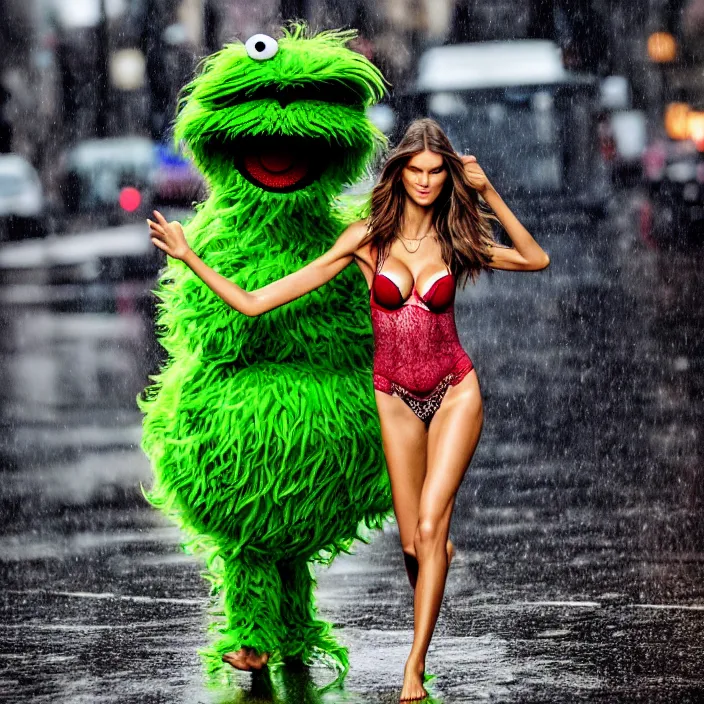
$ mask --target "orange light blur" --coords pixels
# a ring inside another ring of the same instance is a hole
[[[664,123],[667,134],[671,139],[678,140],[688,139],[689,134],[689,126],[688,117],[690,113],[690,106],[686,103],[670,103],[666,106],[664,118]]]
[[[648,37],[647,44],[647,50],[649,58],[654,62],[659,63],[668,63],[674,61],[677,54],[677,43],[673,35],[667,32],[655,32]]]
[[[698,111],[690,111],[687,116],[687,124],[689,137],[693,140],[696,146],[699,151],[704,151],[704,112]]]

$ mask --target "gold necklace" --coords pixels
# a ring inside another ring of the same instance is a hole
[[[401,241],[403,245],[407,252],[412,253],[417,252],[420,247],[420,243],[430,234],[430,229],[423,237],[415,239],[411,239],[403,237],[399,232],[397,236]],[[405,243],[406,241],[411,242],[419,242],[416,248],[411,250],[407,247]]]

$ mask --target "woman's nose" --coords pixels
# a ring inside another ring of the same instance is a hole
[[[419,177],[418,181],[418,185],[422,187],[427,187],[429,182],[429,178],[428,174],[420,174]]]

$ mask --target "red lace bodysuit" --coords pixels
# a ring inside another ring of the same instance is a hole
[[[405,401],[421,420],[428,424],[437,410],[449,386],[458,384],[473,368],[471,360],[460,344],[454,318],[455,278],[450,272],[434,282],[421,298],[414,284],[410,297],[404,300],[396,284],[381,272],[378,262],[370,292],[370,305],[375,346],[374,357],[374,387],[382,392],[398,396]]]

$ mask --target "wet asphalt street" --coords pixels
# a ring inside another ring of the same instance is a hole
[[[493,272],[458,297],[456,316],[463,344],[477,367],[485,401],[484,433],[460,494],[451,532],[459,552],[449,574],[446,597],[427,661],[436,678],[430,685],[436,702],[696,702],[704,700],[704,499],[702,430],[704,417],[704,254],[700,251],[667,252],[647,247],[637,234],[634,197],[617,201],[605,223],[554,221],[532,231],[552,256],[549,271],[527,274]],[[188,702],[387,703],[398,701],[404,661],[412,638],[412,606],[394,526],[319,574],[319,605],[350,649],[351,669],[343,691],[319,692],[332,673],[317,666],[307,673],[280,672],[271,688],[243,672],[216,688],[205,686],[196,649],[205,644],[207,588],[194,561],[179,550],[177,532],[142,501],[139,482],[149,483],[149,466],[139,450],[140,419],[134,400],[158,362],[147,304],[151,281],[114,287],[55,285],[27,281],[0,287],[0,482],[1,542],[0,701],[62,704],[66,702]]]

